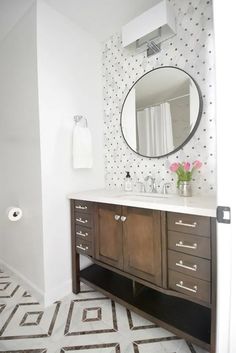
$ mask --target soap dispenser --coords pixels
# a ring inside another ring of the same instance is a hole
[[[125,191],[132,191],[132,182],[131,178],[130,173],[129,171],[126,171],[126,175],[125,179],[124,188]]]

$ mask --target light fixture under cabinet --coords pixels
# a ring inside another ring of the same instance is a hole
[[[153,7],[123,26],[122,31],[122,42],[124,47],[128,47],[137,51],[135,52],[142,52],[147,50],[147,55],[149,56],[159,52],[160,50],[160,44],[164,41],[168,39],[176,34],[176,29],[174,12],[172,7],[168,0],[163,0]]]

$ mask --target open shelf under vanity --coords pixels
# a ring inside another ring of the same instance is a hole
[[[191,340],[197,344],[209,350],[210,348],[211,322],[211,309],[184,299],[164,294],[143,285],[140,290],[134,292],[134,282],[130,279],[100,266],[95,263],[80,272],[81,281],[98,290],[123,305],[153,322],[182,336],[186,335],[186,339],[189,339],[191,335]]]

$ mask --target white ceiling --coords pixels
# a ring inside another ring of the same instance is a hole
[[[73,20],[85,30],[89,32],[102,42],[115,32],[119,31],[123,25],[146,10],[158,3],[161,0],[46,0],[46,2],[62,13],[64,14]]]
[[[121,30],[122,25],[126,24],[130,20],[156,4],[161,0],[44,0],[51,6],[77,23],[82,28],[90,33],[100,41],[104,41],[111,35],[116,32]],[[35,0],[0,0],[0,40],[3,38],[34,1]]]

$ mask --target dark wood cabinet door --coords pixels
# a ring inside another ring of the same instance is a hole
[[[160,211],[128,207],[123,207],[123,215],[125,215],[126,219],[123,223],[124,237],[124,270],[131,274],[161,286],[162,284],[162,270],[161,247],[161,222]]]
[[[103,204],[98,204],[97,207],[96,227],[96,231],[95,248],[96,248],[95,255],[96,259],[101,261],[105,263],[120,269],[123,269],[123,245],[122,224],[121,220],[115,218],[121,217],[122,206]]]

